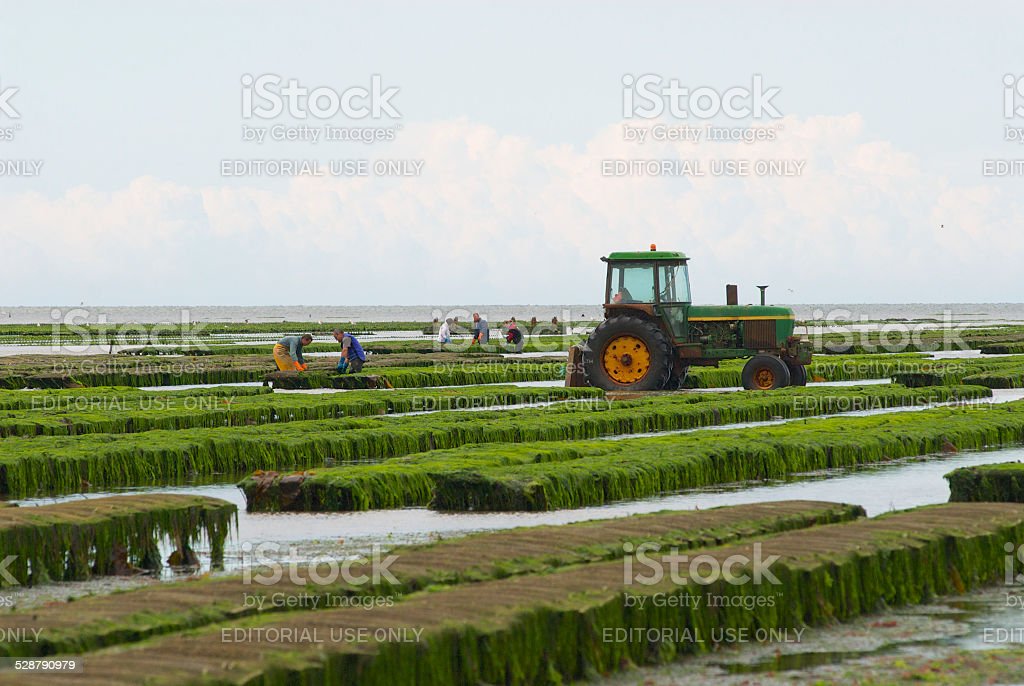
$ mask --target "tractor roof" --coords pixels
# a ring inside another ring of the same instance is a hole
[[[688,258],[684,253],[675,251],[663,251],[652,250],[648,251],[622,252],[614,252],[610,254],[602,260],[611,262],[618,261],[640,261],[663,260],[687,260]]]

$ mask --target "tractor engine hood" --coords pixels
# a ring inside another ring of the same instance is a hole
[[[792,320],[796,319],[794,313],[790,308],[775,306],[745,305],[704,305],[700,306],[690,306],[688,315],[690,320],[702,321],[727,321],[761,319],[771,319]]]

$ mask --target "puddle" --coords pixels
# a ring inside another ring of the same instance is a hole
[[[808,387],[843,387],[865,385],[874,385],[887,384],[892,383],[890,379],[885,378],[883,379],[856,380],[823,382],[809,382]]]
[[[181,390],[226,387],[236,386],[239,387],[251,387],[264,386],[263,382],[235,382],[231,383],[176,385],[151,386],[139,387],[139,390],[148,391],[156,391]]]
[[[872,385],[880,385],[892,383],[890,379],[868,379],[864,380],[835,381],[825,382],[808,382],[807,387],[842,387]],[[742,387],[715,387],[713,388],[703,388],[685,389],[680,392],[703,393],[726,393],[746,390]]]
[[[45,355],[78,356],[105,355],[132,348],[134,346],[113,346],[112,350],[110,345],[70,345],[63,347],[54,347],[48,344],[28,344],[20,345],[0,345],[0,357],[5,357],[23,355]]]
[[[285,389],[273,388],[273,393],[278,394],[298,394],[315,395],[336,393],[340,393],[355,389],[324,388],[304,389]],[[380,391],[389,391],[393,389],[373,389]]]
[[[564,351],[556,351],[558,350],[549,352],[537,351],[517,353],[501,353],[501,357],[506,358],[513,358],[517,359],[524,358],[535,358],[556,357],[560,358],[567,357],[568,353]]]
[[[486,405],[475,407],[465,407],[441,408],[434,410],[416,411],[400,413],[392,413],[384,415],[374,415],[384,417],[401,417],[431,414],[439,412],[474,412],[497,411],[505,411],[522,409],[541,408],[577,402],[576,400],[569,399],[565,400],[522,403],[498,405]]]
[[[948,351],[936,351],[929,354],[929,359],[973,359],[995,357],[1006,356],[1004,355],[982,355],[980,350],[952,350]]]
[[[564,387],[565,383],[563,379],[558,379],[554,380],[532,381],[510,381],[482,384],[471,384],[427,387],[427,389],[448,388],[472,388],[502,386],[533,387]]]

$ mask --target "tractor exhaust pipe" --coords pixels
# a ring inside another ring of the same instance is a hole
[[[760,285],[756,287],[760,289],[760,303],[763,307],[766,303],[766,290],[768,287],[768,285]]]
[[[737,285],[733,284],[726,284],[726,295],[727,305],[738,305],[738,292]]]

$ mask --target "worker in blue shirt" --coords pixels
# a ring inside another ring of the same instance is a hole
[[[340,329],[333,330],[333,337],[341,344],[342,352],[341,358],[336,368],[339,373],[344,373],[348,372],[357,373],[361,372],[366,359],[366,355],[361,345],[355,336],[347,333]]]

